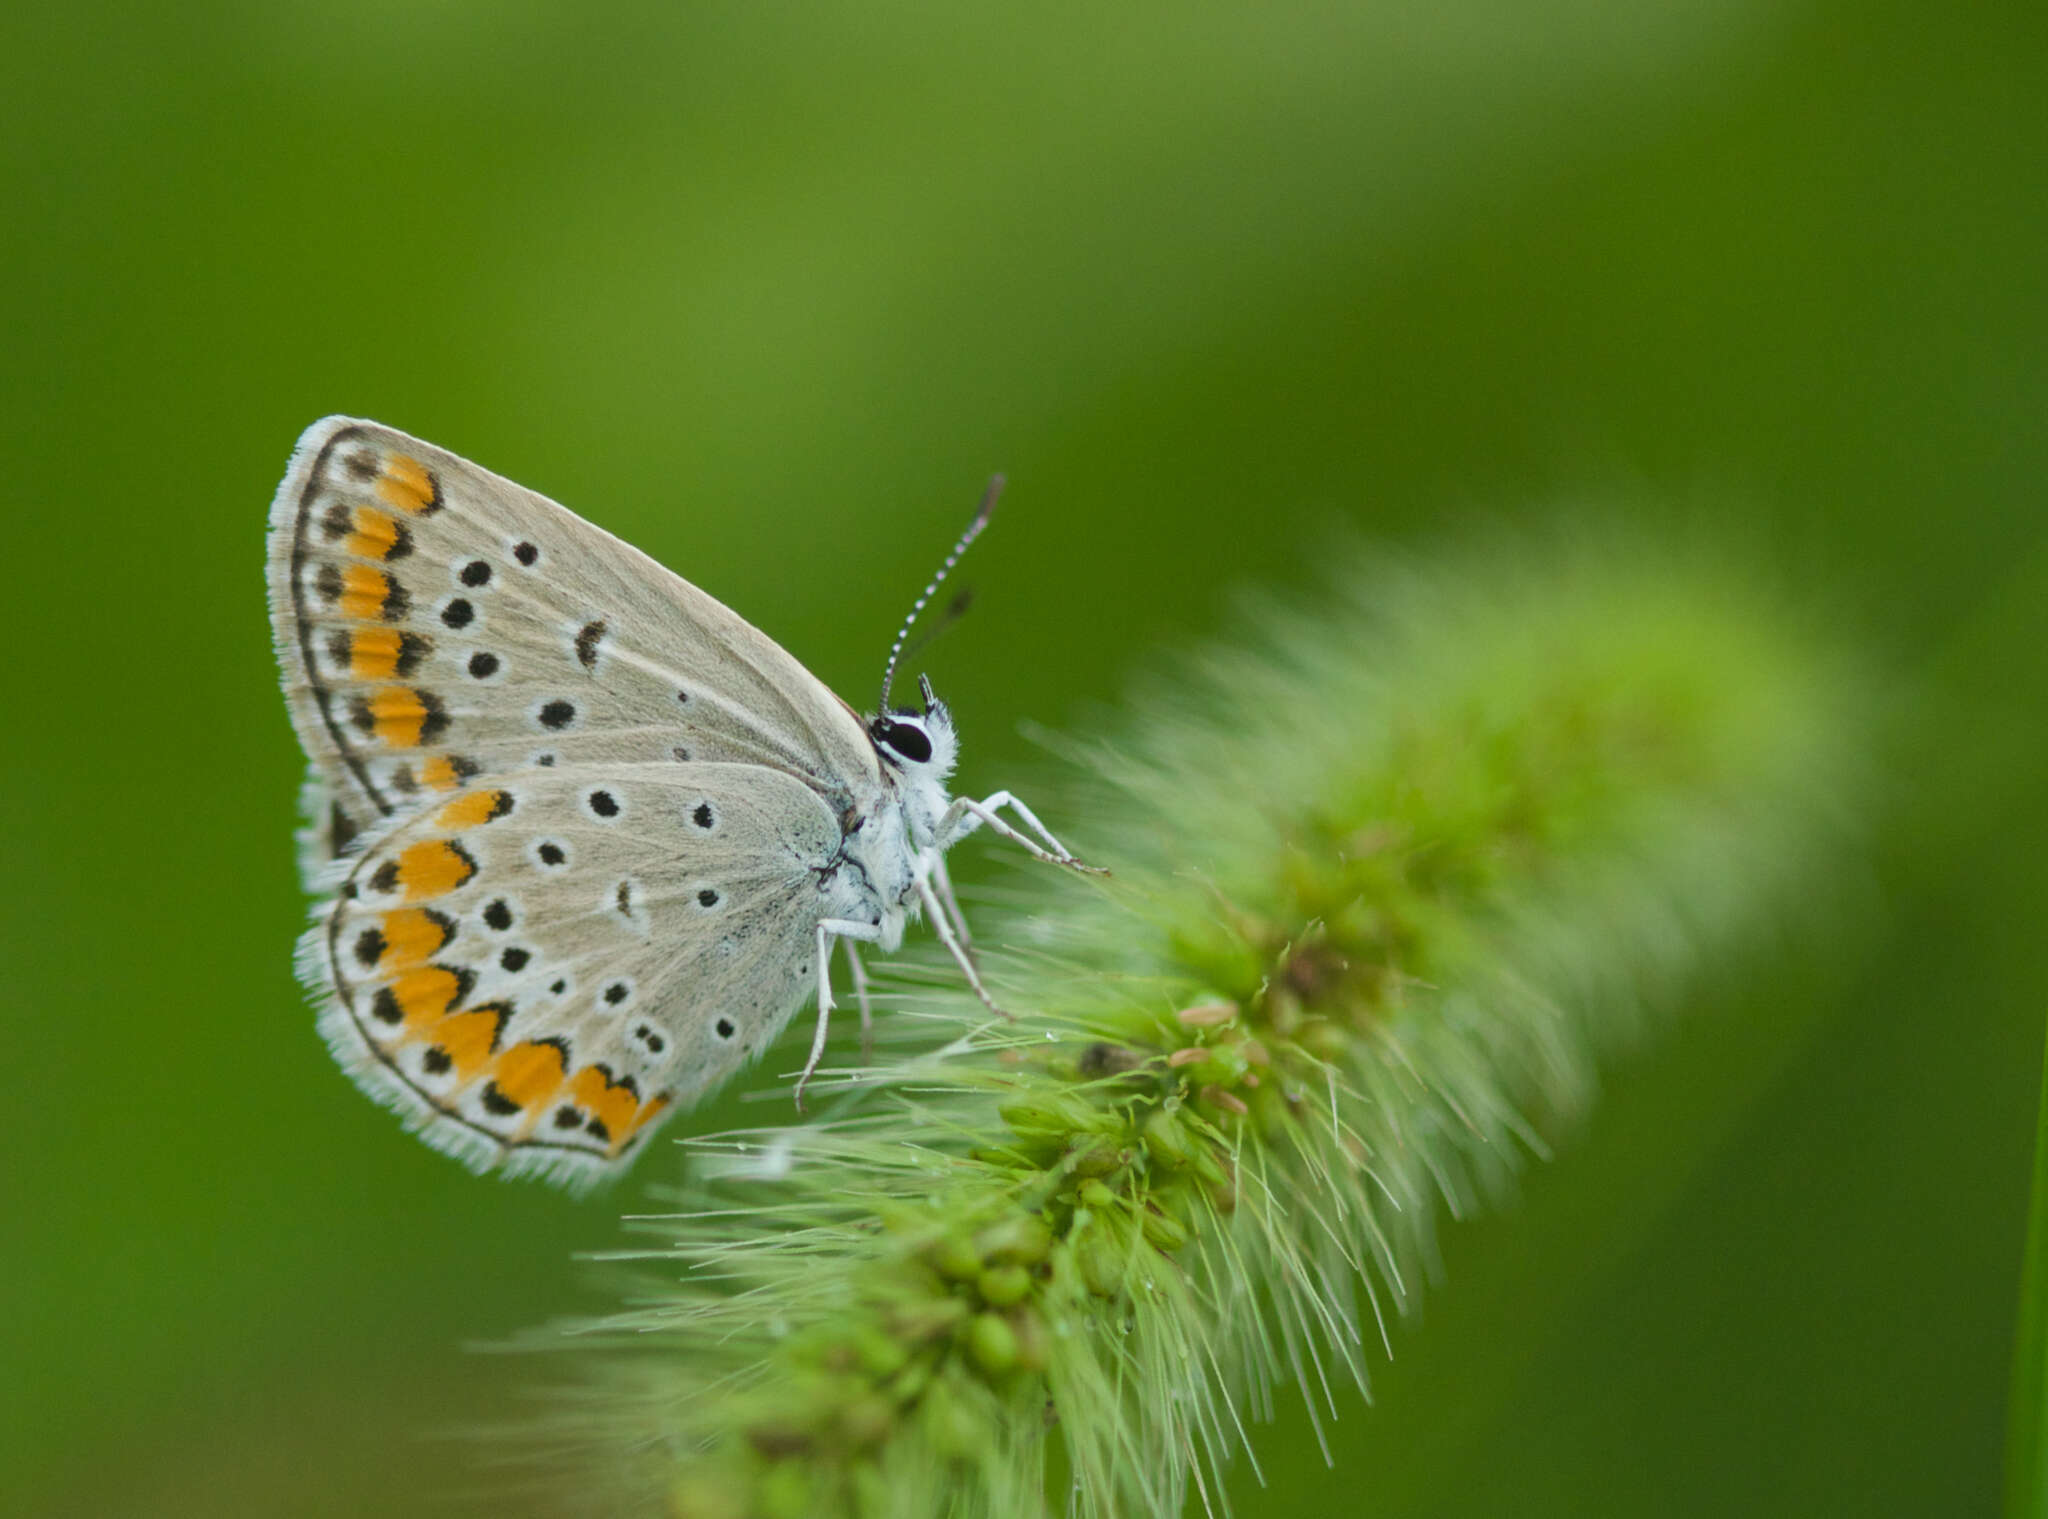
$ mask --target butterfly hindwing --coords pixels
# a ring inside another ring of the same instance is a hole
[[[401,432],[353,418],[328,418],[304,434],[272,510],[269,573],[273,627],[294,722],[310,760],[308,870],[357,852],[384,822],[526,767],[639,762],[755,764],[795,777],[839,816],[878,782],[874,751],[854,713],[769,637],[651,559],[544,497]]]
[[[341,1061],[368,1091],[401,1111],[430,1141],[481,1168],[539,1172],[576,1186],[622,1167],[660,1122],[766,1049],[812,986],[818,905],[842,865],[838,821],[811,786],[762,765],[673,763],[572,763],[481,781],[410,815],[365,846],[305,946],[302,966],[323,996],[323,1029]]]

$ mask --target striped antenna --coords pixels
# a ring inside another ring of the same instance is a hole
[[[998,474],[991,477],[974,518],[954,545],[941,566],[919,595],[892,644],[882,683],[878,714],[888,713],[888,699],[896,668],[907,638],[917,618],[964,553],[986,526],[1005,484],[1004,476]]]

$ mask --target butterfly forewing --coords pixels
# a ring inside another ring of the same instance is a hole
[[[673,763],[562,765],[479,782],[410,816],[360,852],[310,947],[329,996],[324,1028],[337,1054],[367,1088],[401,1110],[433,1142],[479,1165],[543,1172],[570,1183],[593,1180],[634,1155],[659,1122],[764,1050],[809,990],[819,900],[835,869],[841,836],[835,816],[809,785],[757,765]]]
[[[838,817],[879,783],[874,752],[854,713],[767,636],[643,554],[539,495],[412,437],[372,423],[330,417],[305,433],[272,511],[269,575],[273,622],[294,722],[312,763],[314,822],[308,868],[357,851],[382,822],[519,769],[596,763],[744,762],[790,775],[815,792]]]

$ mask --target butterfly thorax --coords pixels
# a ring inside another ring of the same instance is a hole
[[[879,799],[848,828],[844,854],[863,884],[872,891],[885,950],[899,947],[905,924],[919,916],[918,876],[926,861],[945,847],[941,837],[951,800],[947,782],[957,756],[957,741],[947,709],[934,699],[923,713],[904,711],[881,714],[868,725],[880,764],[882,785]]]

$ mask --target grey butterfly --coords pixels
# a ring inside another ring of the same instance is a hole
[[[887,705],[903,634],[891,652],[876,716],[864,720],[769,637],[653,560],[544,497],[386,426],[335,416],[302,436],[269,517],[268,593],[287,704],[310,763],[302,863],[320,903],[300,949],[300,971],[321,1001],[320,1027],[341,1065],[430,1142],[473,1166],[583,1186],[624,1169],[659,1124],[760,1056],[814,989],[820,1017],[797,1097],[825,1048],[834,946],[844,944],[866,1027],[866,981],[856,945],[896,949],[910,920],[924,915],[985,1003],[943,851],[983,825],[1044,860],[1086,869],[1007,791],[976,800],[948,794],[958,746],[949,712],[923,680],[921,711]],[[911,617],[987,521],[998,481]]]

